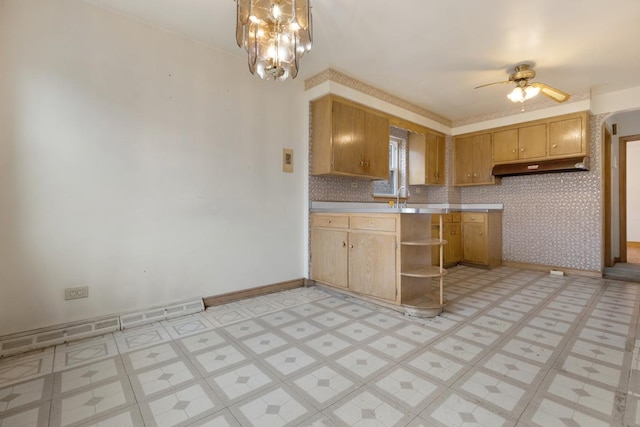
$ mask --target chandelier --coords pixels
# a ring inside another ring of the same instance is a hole
[[[283,81],[289,77],[294,78],[298,75],[299,60],[312,46],[312,22],[310,0],[236,0],[237,7],[236,39],[239,47],[244,47],[247,51],[249,68],[252,74],[257,73],[262,79]]]

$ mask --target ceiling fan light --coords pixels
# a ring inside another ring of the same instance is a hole
[[[519,87],[515,87],[512,92],[507,95],[508,100],[509,99],[513,102],[523,102],[526,98],[526,94],[523,88]]]
[[[540,92],[540,87],[528,86],[525,89],[525,101],[534,97]]]
[[[513,102],[523,102],[532,98],[536,96],[540,92],[540,88],[531,86],[522,87],[518,86],[511,92],[506,96]]]

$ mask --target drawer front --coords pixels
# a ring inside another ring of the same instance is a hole
[[[453,218],[453,213],[448,213],[450,214],[432,214],[431,216],[431,220],[432,224],[439,224],[439,221],[441,215],[444,223],[452,222]]]
[[[349,226],[349,217],[345,215],[312,215],[312,227],[336,228],[347,229]]]
[[[396,218],[392,217],[368,217],[352,216],[351,219],[351,228],[355,229],[381,231],[396,232]]]
[[[484,223],[485,221],[486,216],[484,213],[472,212],[462,212],[462,222],[469,223]]]

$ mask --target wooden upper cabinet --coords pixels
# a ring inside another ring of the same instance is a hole
[[[507,163],[520,160],[535,159],[545,158],[547,151],[547,124],[541,124],[522,127],[515,129],[510,129],[493,132],[493,162],[497,164],[500,163]]]
[[[409,165],[408,169],[409,185],[444,185],[445,181],[445,136],[426,130],[422,133],[409,132]]]
[[[483,133],[457,137],[454,140],[454,186],[477,185],[486,185],[495,184],[499,182],[492,174],[493,161],[492,158],[492,133]]]
[[[312,132],[312,175],[332,175],[355,176],[377,179],[389,179],[389,120],[387,116],[360,105],[334,96],[328,95],[312,102],[311,106]]]
[[[588,155],[588,116],[586,112],[581,112],[503,127],[490,130],[493,136],[493,160],[494,164],[526,162],[530,160],[542,160],[554,158],[578,157]]]
[[[573,117],[549,121],[549,157],[555,157],[586,155],[587,151],[586,114],[583,114],[578,117]]]

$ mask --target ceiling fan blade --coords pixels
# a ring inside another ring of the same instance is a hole
[[[505,84],[512,83],[511,81],[500,81],[502,82],[497,82],[481,85],[474,88],[475,89],[476,89],[489,86],[501,84]]]
[[[548,97],[553,99],[558,102],[564,102],[569,99],[570,95],[560,90],[547,85],[543,83],[536,82],[529,84],[534,87],[540,88],[541,93]]]

